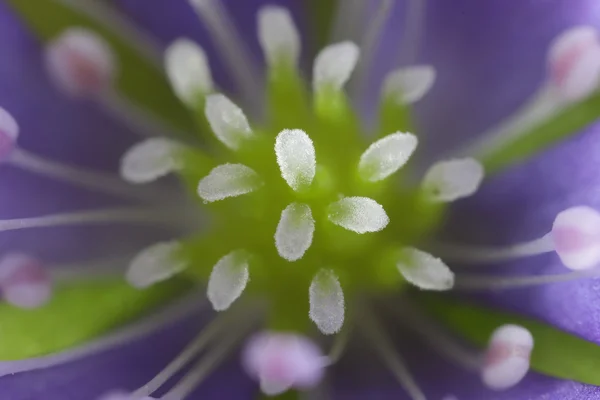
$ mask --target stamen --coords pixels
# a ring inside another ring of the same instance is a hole
[[[426,397],[409,371],[404,361],[395,350],[389,338],[375,316],[369,310],[364,310],[361,316],[362,322],[359,326],[363,331],[369,344],[373,346],[400,384],[408,394],[412,400],[426,400]]]
[[[132,393],[131,397],[135,399],[141,397],[148,396],[157,390],[187,364],[198,354],[218,335],[225,331],[236,330],[231,327],[232,323],[239,327],[244,324],[234,323],[239,317],[244,321],[248,318],[247,311],[244,314],[240,308],[233,308],[230,312],[219,315],[209,323],[191,343],[172,361],[158,374],[150,381],[146,384]]]
[[[427,6],[426,0],[410,0],[408,3],[408,9],[406,13],[406,19],[402,42],[400,46],[401,50],[397,64],[412,64],[418,57],[418,53],[422,39],[423,33],[423,28]]]
[[[385,98],[393,98],[397,104],[401,105],[414,103],[422,99],[429,91],[435,82],[436,76],[436,71],[431,65],[415,65],[401,68],[391,72],[386,78],[383,85],[383,93]]]
[[[158,243],[146,248],[136,255],[129,265],[126,275],[127,281],[133,286],[137,288],[145,288],[162,281],[166,280],[183,271],[188,265],[186,261],[178,258],[177,254],[180,249],[180,243],[176,241]]]
[[[551,82],[556,86],[567,101],[575,101],[585,98],[598,88],[600,77],[600,43],[597,31],[591,26],[579,26],[567,30],[557,37],[551,44],[548,59]]]
[[[502,276],[478,275],[471,275],[461,274],[457,276],[454,290],[475,291],[499,290],[544,285],[572,281],[585,278],[600,277],[600,272],[598,269],[588,269],[559,274],[543,275],[506,277]]]
[[[59,88],[68,94],[77,97],[83,97],[88,96],[95,97],[111,86],[114,79],[116,68],[116,62],[115,57],[110,46],[102,37],[91,31],[81,28],[69,28],[49,44],[46,50],[46,65],[50,76]]]
[[[283,211],[275,233],[275,244],[279,255],[283,258],[292,262],[301,259],[306,251],[310,248],[313,238],[315,227],[315,223],[310,206],[299,203],[292,203],[286,207]]]
[[[107,3],[90,0],[53,0],[59,2],[87,16],[110,29],[114,33],[118,34],[121,39],[126,41],[141,54],[158,67],[160,64],[162,50],[160,44],[146,32],[142,31],[139,27],[132,23],[120,13]]]
[[[319,347],[306,337],[294,334],[263,332],[251,338],[245,346],[242,358],[246,373],[260,382],[261,391],[265,394],[271,396],[277,395],[285,392],[292,387],[302,390],[306,390],[316,387],[323,378],[324,372],[323,355]]]
[[[419,310],[414,305],[408,304],[404,299],[393,304],[386,303],[386,308],[399,317],[406,327],[414,331],[434,349],[449,360],[466,369],[472,371],[479,371],[481,367],[481,355],[466,348],[459,343],[434,321],[430,319],[427,315]]]
[[[340,331],[343,325],[345,309],[344,294],[338,278],[332,270],[321,269],[315,276],[312,281],[309,290],[309,301],[310,305],[309,316],[323,334],[327,335],[331,335]]]
[[[194,293],[174,302],[155,314],[141,321],[99,338],[83,345],[60,352],[39,357],[10,361],[0,361],[0,377],[21,372],[36,370],[64,364],[129,343],[156,331],[158,327],[163,328],[203,308],[205,303],[198,300],[198,295]]]
[[[131,183],[138,184],[148,183],[158,179],[181,168],[181,161],[177,159],[177,152],[184,146],[175,141],[165,138],[158,137],[148,139],[136,144],[127,151],[121,159],[120,174],[123,179]]]
[[[331,348],[329,353],[326,357],[327,361],[326,362],[327,365],[333,365],[337,363],[342,357],[346,349],[349,339],[350,333],[352,329],[347,324],[335,337]]]
[[[579,206],[570,208],[558,214],[554,222],[551,234],[552,240],[556,251],[564,265],[570,269],[579,270],[591,268],[600,263],[600,214],[595,210],[589,207],[583,206]]]
[[[476,265],[484,263],[494,263],[512,260],[541,254],[554,251],[554,245],[550,233],[540,238],[527,242],[504,247],[484,246],[474,246],[459,244],[439,242],[432,243],[430,247],[437,254],[447,260],[464,264],[464,266]]]
[[[260,8],[258,12],[258,38],[268,64],[272,66],[283,60],[293,66],[297,65],[299,59],[301,43],[299,34],[289,11],[284,7],[268,5]]]
[[[233,150],[239,150],[243,143],[254,136],[244,112],[228,98],[221,94],[213,94],[206,97],[205,113],[212,130],[217,138],[226,146]]]
[[[242,164],[232,164],[228,163],[216,167],[204,178],[199,183],[197,193],[205,202],[213,202],[225,199],[231,197],[235,197],[249,193],[261,187],[264,183],[256,172],[250,168]]]
[[[135,188],[118,179],[115,175],[89,170],[78,166],[76,167],[60,163],[56,161],[42,158],[41,156],[28,152],[25,150],[16,148],[6,162],[14,166],[33,173],[52,178],[91,190],[145,202],[160,200],[162,201],[167,200],[165,194],[154,188]],[[173,197],[169,195],[169,200]]]
[[[451,202],[466,197],[470,196],[476,192],[484,177],[484,171],[483,167],[477,160],[470,158],[465,158],[439,162],[433,165],[426,174],[423,181],[422,186],[429,199],[436,202]]]
[[[396,172],[406,163],[417,147],[418,142],[417,137],[409,133],[404,133],[398,132],[387,136],[371,144],[367,150],[361,155],[358,167],[359,173],[363,179],[372,182],[381,181]]]
[[[20,308],[29,309],[37,308],[47,303],[51,297],[52,291],[52,283],[49,275],[43,265],[37,260],[27,255],[16,253],[9,253],[0,260],[0,287],[4,300],[13,305]]]
[[[414,248],[405,248],[406,259],[399,260],[396,265],[399,271],[406,280],[420,289],[442,291],[451,289],[454,285],[454,275],[447,265],[440,259],[435,257],[430,254]]]
[[[72,263],[66,264],[50,265],[47,269],[53,282],[69,282],[94,281],[105,279],[109,279],[122,278],[128,263],[131,259],[133,255],[115,256],[106,258],[83,261],[79,261]]]
[[[202,98],[213,90],[213,85],[211,71],[204,50],[194,42],[188,39],[178,39],[167,48],[165,55],[165,70],[172,86],[176,94],[184,104],[193,109]]]
[[[287,129],[280,132],[276,138],[275,145],[275,150],[277,161],[281,171],[282,176],[291,188],[298,191],[311,185],[316,172],[316,158],[315,149],[312,141],[308,135],[303,131],[298,129],[290,130]]]
[[[485,363],[481,372],[481,376],[484,384],[489,388],[495,390],[504,390],[513,387],[524,378],[529,369],[531,352],[534,345],[534,341],[530,332],[526,329],[520,326],[514,325],[504,325],[495,330],[491,338],[487,351]]]
[[[371,65],[376,46],[382,32],[383,27],[388,19],[393,4],[393,0],[381,0],[374,16],[369,22],[364,34],[360,42],[361,58],[357,66],[357,70],[353,79],[351,93],[357,95],[361,93],[367,83],[367,72]]]
[[[384,229],[389,222],[389,218],[381,205],[372,199],[364,197],[346,197],[328,206],[328,218],[331,222],[348,230],[361,234],[380,231]]]
[[[344,85],[349,79],[358,61],[360,50],[356,44],[348,41],[327,46],[319,53],[315,59],[313,70],[313,89],[317,92],[320,88],[329,87],[335,90],[341,90]]]
[[[233,302],[239,298],[243,292],[249,280],[249,254],[242,250],[236,250],[221,258],[214,266],[208,282],[207,292],[207,296],[215,311],[223,311],[229,308]]]
[[[175,219],[171,213],[165,213],[164,210],[133,208],[117,208],[115,209],[110,209],[78,212],[48,215],[39,217],[23,218],[0,220],[0,232],[15,230],[32,228],[51,227],[65,225],[80,225],[92,223],[102,224],[125,223],[158,224],[173,225],[181,228],[182,222]]]
[[[98,399],[99,400],[155,400],[155,399],[151,397],[145,396],[142,398],[132,398],[132,396],[128,393],[120,391],[115,391],[117,392],[112,392],[105,395]]]
[[[248,106],[255,106],[263,91],[262,87],[260,75],[253,59],[247,48],[243,45],[243,41],[235,25],[232,21],[225,8],[218,0],[188,0],[197,13],[202,19],[212,36],[218,46],[217,47],[226,61],[226,66],[229,68],[233,78],[236,82],[241,91],[242,96]]]
[[[7,160],[14,151],[19,134],[19,125],[9,112],[0,107],[0,162]]]
[[[358,40],[362,32],[363,25],[360,22],[361,18],[364,14],[365,8],[367,4],[365,0],[346,0],[342,2],[338,2],[336,13],[334,17],[334,22],[331,34],[330,42],[337,42],[343,40]]]
[[[229,353],[233,351],[243,336],[248,333],[250,326],[246,326],[239,329],[235,329],[221,341],[215,345],[207,355],[203,357],[183,379],[172,389],[161,398],[164,400],[184,400],[225,358]]]

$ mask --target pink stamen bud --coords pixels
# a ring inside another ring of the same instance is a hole
[[[112,50],[106,41],[97,34],[82,28],[70,28],[49,44],[46,51],[46,62],[49,74],[58,86],[68,94],[76,97],[96,95],[109,88],[113,81],[116,67],[116,63]]]
[[[0,107],[0,162],[6,159],[10,154],[15,147],[18,138],[19,132],[19,127],[16,121],[11,114],[4,109]]]
[[[44,268],[39,261],[26,255],[14,253],[4,256],[0,261],[0,289],[5,300],[9,303],[20,308],[31,309],[40,307],[47,303],[51,296],[52,292],[52,287],[50,278]]]
[[[531,353],[534,343],[531,333],[526,329],[520,326],[514,325],[505,325],[496,329],[493,333],[490,340],[481,374],[483,383],[489,388],[495,390],[502,390],[510,388],[519,383],[525,376],[529,370]]]
[[[247,373],[252,377],[260,382],[261,389],[265,395],[276,395],[284,392],[291,388],[303,390],[315,387],[323,378],[326,359],[318,346],[306,337],[294,334],[263,332],[250,339],[245,347],[243,355],[243,363]]]
[[[585,98],[598,88],[600,81],[600,43],[597,32],[593,27],[581,26],[567,30],[556,38],[551,45],[548,58],[551,82],[556,86],[567,101],[575,101]]]
[[[564,265],[569,268],[575,270],[581,270],[591,268],[597,265],[600,261],[600,213],[589,207],[583,206],[579,206],[565,210],[558,214],[554,222],[551,234],[556,251]]]

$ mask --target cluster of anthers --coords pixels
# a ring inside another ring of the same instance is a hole
[[[142,201],[147,207],[100,210],[0,221],[0,231],[60,225],[116,222],[165,224],[180,230],[182,238],[154,245],[141,251],[129,264],[125,279],[139,289],[180,274],[206,284],[206,295],[213,309],[222,313],[177,358],[148,383],[131,393],[112,393],[107,399],[147,399],[212,343],[207,352],[162,399],[185,399],[227,353],[264,318],[269,329],[253,336],[244,346],[243,365],[266,395],[276,395],[290,389],[309,390],[321,382],[325,368],[336,363],[343,354],[348,334],[346,319],[360,328],[413,400],[426,398],[397,353],[378,320],[365,309],[370,295],[399,290],[407,283],[423,290],[480,290],[556,282],[585,276],[600,260],[600,214],[588,207],[574,207],[558,214],[551,232],[533,241],[505,248],[480,248],[431,240],[444,204],[472,195],[485,177],[478,156],[512,138],[507,132],[519,132],[572,101],[586,97],[597,87],[600,53],[597,32],[583,26],[564,33],[551,45],[548,82],[525,110],[488,133],[469,148],[475,158],[453,158],[435,163],[417,186],[391,179],[408,161],[417,147],[417,137],[409,132],[404,107],[422,98],[434,84],[435,72],[431,66],[410,66],[392,72],[384,82],[378,139],[364,147],[361,125],[343,90],[354,69],[370,60],[358,61],[361,50],[368,55],[383,21],[374,22],[360,47],[347,40],[327,46],[317,55],[313,66],[311,103],[297,69],[301,40],[287,9],[266,5],[258,13],[258,35],[268,66],[268,117],[258,126],[251,126],[243,111],[214,87],[205,54],[199,46],[187,39],[176,40],[165,52],[165,70],[175,93],[193,113],[201,109],[200,125],[213,131],[216,142],[183,134],[164,137],[156,134],[173,131],[167,124],[130,103],[115,88],[116,58],[101,37],[81,28],[68,29],[47,47],[47,67],[57,85],[71,95],[90,97],[149,138],[131,148],[122,158],[120,178],[48,161],[17,146],[18,125],[6,110],[0,112],[0,153],[5,163],[92,189]],[[486,358],[460,346],[405,301],[393,307],[407,328],[418,332],[432,346],[461,365],[480,370],[484,384],[493,389],[505,389],[516,385],[527,373],[534,339],[525,328],[513,325],[500,326],[491,337]],[[225,9],[215,1],[189,1],[215,37],[248,105],[255,107],[262,91]],[[0,263],[0,287],[6,300],[20,307],[41,307],[51,296],[51,282],[60,269],[45,270],[39,262],[26,255],[7,254]],[[459,264],[495,262],[555,251],[571,272],[555,276],[505,277],[455,275],[437,255]],[[129,186],[147,184],[176,172],[212,214],[211,228],[195,222],[196,209],[157,188]],[[310,319],[323,335],[336,335],[329,355],[307,337]]]

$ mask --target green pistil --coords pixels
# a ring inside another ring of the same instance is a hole
[[[252,126],[258,138],[248,143],[238,152],[221,151],[210,157],[200,152],[188,151],[182,158],[185,166],[181,173],[191,192],[195,195],[198,183],[213,168],[222,163],[241,163],[257,171],[265,185],[252,193],[205,205],[199,212],[208,212],[212,220],[206,231],[183,241],[182,256],[191,262],[187,273],[203,282],[207,281],[213,267],[220,258],[236,249],[244,249],[253,255],[250,261],[250,282],[246,290],[252,294],[269,300],[269,326],[278,329],[306,331],[310,326],[308,316],[308,289],[315,274],[322,268],[332,269],[338,276],[348,300],[357,294],[375,294],[401,288],[404,282],[395,265],[400,251],[404,246],[416,245],[438,227],[443,211],[442,205],[428,202],[418,189],[411,189],[393,177],[374,183],[366,181],[356,172],[359,158],[371,141],[361,126],[359,117],[342,91],[327,87],[320,88],[314,95],[312,105],[308,96],[309,90],[294,68],[282,63],[269,71],[267,120],[261,127]],[[274,151],[275,138],[282,129],[302,129],[313,139],[318,164],[315,178],[310,186],[299,191],[292,190],[282,177]],[[290,263],[279,255],[275,246],[274,235],[283,210],[294,201],[310,206],[316,224],[312,245],[300,260]],[[329,205],[343,196],[368,196],[383,206],[392,220],[382,232],[358,234],[332,224],[328,219]],[[402,106],[392,106],[384,102],[382,129],[386,129],[388,134],[406,130],[408,111]],[[394,118],[393,110],[401,112]]]

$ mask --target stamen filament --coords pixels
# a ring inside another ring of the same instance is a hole
[[[227,330],[234,321],[236,317],[241,315],[242,308],[238,307],[225,314],[221,314],[211,321],[189,345],[170,363],[158,374],[150,381],[138,389],[132,394],[132,398],[142,398],[150,395],[158,389],[181,369],[186,365],[214,339],[218,335]]]
[[[189,373],[174,387],[160,399],[165,400],[183,400],[215,369],[230,352],[234,350],[242,337],[246,335],[252,327],[247,318],[243,319],[247,324],[232,330],[233,331],[212,348],[206,356],[202,357]]]
[[[103,336],[95,341],[65,351],[38,357],[12,361],[0,361],[0,377],[21,372],[36,370],[64,364],[73,361],[117,347],[138,339],[167,326],[191,314],[200,311],[207,303],[199,299],[197,292],[191,295],[187,295],[167,306],[161,311],[139,322],[123,328],[111,334]]]
[[[183,222],[174,218],[172,214],[163,210],[136,208],[116,208],[109,209],[56,214],[37,217],[23,218],[0,220],[0,232],[31,228],[51,227],[63,225],[79,225],[91,223],[107,224],[108,223],[129,223],[156,224],[173,225],[177,227],[183,227]]]
[[[508,289],[532,286],[544,285],[571,281],[584,278],[600,277],[600,270],[596,269],[584,270],[574,271],[562,274],[541,275],[509,277],[466,275],[458,275],[454,290],[474,291],[496,289]]]
[[[110,115],[121,122],[135,133],[147,137],[160,137],[165,136],[169,137],[182,138],[191,137],[191,135],[176,128],[161,118],[136,104],[118,92],[113,88],[104,91],[97,99],[100,104],[106,111]]]
[[[7,161],[14,166],[33,173],[53,178],[79,186],[88,189],[135,200],[142,200],[147,203],[149,199],[156,199],[165,196],[152,189],[134,187],[124,182],[115,175],[110,174],[67,165],[54,160],[50,160],[22,149],[16,148],[11,154]]]
[[[348,327],[348,323],[334,338],[333,344],[327,357],[327,365],[332,365],[338,362],[342,357],[344,353],[349,340],[350,332],[352,328]]]
[[[120,256],[114,257],[91,260],[86,262],[79,262],[50,266],[47,270],[51,277],[52,281],[57,282],[89,281],[90,280],[109,279],[118,277],[122,277],[125,272],[128,262],[133,256]]]
[[[418,57],[418,53],[423,33],[423,26],[427,7],[426,0],[410,0],[408,3],[408,7],[402,43],[400,48],[401,48],[396,65],[400,64],[407,65],[413,64]]]
[[[433,252],[444,260],[466,264],[463,266],[479,266],[483,263],[494,263],[513,260],[530,256],[551,252],[555,250],[551,236],[548,234],[540,238],[530,241],[505,247],[477,246],[448,243],[438,242],[433,243],[431,247]]]
[[[330,43],[334,43],[345,40],[351,40],[353,41],[359,39],[362,32],[362,24],[359,23],[361,17],[365,9],[366,4],[366,0],[348,0],[338,2],[336,13],[335,11],[333,30],[332,28]]]
[[[394,348],[389,337],[386,334],[380,323],[374,315],[368,310],[363,310],[361,317],[363,318],[360,327],[367,338],[368,342],[373,346],[400,384],[413,400],[426,400],[424,393],[420,388],[408,369],[405,362]]]
[[[479,371],[481,364],[481,355],[469,350],[462,346],[433,321],[420,311],[414,305],[403,302],[394,303],[393,307],[386,303],[386,308],[399,317],[407,327],[415,332],[439,353],[451,361],[468,370],[475,371]]]
[[[240,34],[227,11],[219,0],[189,0],[200,18],[202,19],[213,38],[217,44],[219,50],[226,61],[226,64],[241,91],[241,95],[247,107],[254,107],[253,111],[257,111],[257,99],[262,99],[261,94],[263,90],[262,80],[255,61],[244,44]]]
[[[161,67],[162,52],[161,45],[152,37],[115,10],[106,2],[90,0],[54,0],[84,15],[105,26],[124,40],[129,42],[130,45],[146,58],[159,68]]]

